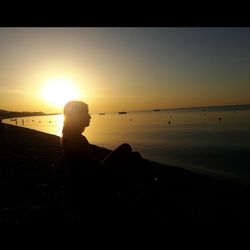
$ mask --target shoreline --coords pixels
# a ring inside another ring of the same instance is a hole
[[[109,191],[104,194],[105,198],[110,197],[109,204],[109,209],[105,210],[113,220],[114,223],[126,215],[135,223],[165,224],[170,223],[224,223],[228,222],[241,223],[250,223],[250,192],[248,187],[207,176],[176,167],[158,164],[145,159],[142,172],[135,167],[131,166],[134,172],[133,178],[139,176],[143,173],[147,173],[144,183],[123,177],[125,184],[122,191],[115,185],[111,185]],[[6,124],[7,129],[0,131],[0,154],[1,158],[0,177],[0,223],[14,224],[21,223],[50,223],[76,224],[84,217],[91,215],[97,215],[81,210],[77,210],[75,205],[71,203],[71,196],[69,190],[70,183],[67,176],[55,177],[55,171],[61,157],[60,137],[30,129]],[[111,151],[97,146],[99,150],[99,158],[103,157]],[[101,190],[104,186],[97,184],[96,188]],[[96,195],[89,190],[90,195]],[[81,200],[81,193],[78,198]]]

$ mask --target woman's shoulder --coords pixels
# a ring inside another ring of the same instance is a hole
[[[86,137],[82,135],[68,135],[66,134],[62,136],[62,146],[64,150],[71,151],[84,151],[91,147]]]

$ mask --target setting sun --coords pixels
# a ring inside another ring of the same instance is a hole
[[[61,106],[65,104],[66,102],[74,99],[78,99],[80,95],[78,90],[75,85],[74,82],[68,79],[56,78],[58,79],[51,79],[47,81],[42,91],[42,95],[45,100],[56,106]]]

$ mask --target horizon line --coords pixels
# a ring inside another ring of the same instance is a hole
[[[233,104],[219,105],[201,106],[192,106],[184,107],[166,108],[158,108],[150,109],[136,110],[132,110],[124,111],[128,113],[131,112],[142,112],[160,110],[158,111],[165,110],[170,110],[187,109],[196,109],[209,108],[224,107],[228,107],[245,106],[250,106],[250,102],[249,104]],[[40,111],[11,111],[0,109],[0,113],[2,111],[8,112],[19,113],[44,113],[45,116],[46,115],[53,115],[62,114],[62,112],[45,113],[46,112]],[[106,114],[117,113],[121,111],[113,111],[111,112],[95,112],[91,114],[95,114],[104,113]]]
[[[157,108],[158,111],[159,110],[169,110],[186,109],[193,109],[210,108],[224,107],[228,107],[245,106],[250,106],[250,102],[249,104],[234,104],[218,105],[202,106],[193,106],[183,107],[167,108]],[[137,112],[152,111],[157,110],[155,109],[147,109],[143,110],[139,110],[125,111],[128,112]],[[109,113],[117,113],[118,111],[116,112],[106,112]]]

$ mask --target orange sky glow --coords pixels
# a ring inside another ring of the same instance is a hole
[[[114,112],[122,110],[146,110],[150,109],[237,104],[250,104],[249,68],[250,58],[250,28],[244,28],[180,28],[175,28],[0,28],[0,109],[16,111],[42,111],[48,113],[62,112],[64,104],[70,100],[81,100],[89,104],[90,112]]]

